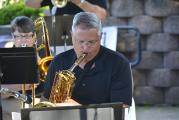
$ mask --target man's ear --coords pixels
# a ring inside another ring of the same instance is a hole
[[[75,41],[72,40],[74,40],[73,36],[73,32],[74,31],[70,30],[71,35],[72,43]]]
[[[103,33],[101,32],[99,36],[100,40],[101,40]]]
[[[73,31],[70,31],[71,35],[72,40],[73,39],[74,33]]]

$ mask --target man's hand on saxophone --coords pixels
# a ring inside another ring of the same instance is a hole
[[[65,106],[76,106],[81,105],[81,104],[72,99],[68,99],[64,102],[60,103],[54,103],[48,102],[49,100],[42,96],[40,99],[40,103],[38,103],[34,106],[37,108],[46,107],[58,107],[62,106],[60,107]]]
[[[81,105],[81,104],[72,99],[69,99],[64,102],[62,103],[57,103],[54,105],[58,107],[59,106],[77,106]]]

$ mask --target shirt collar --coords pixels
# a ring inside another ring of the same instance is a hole
[[[77,58],[77,56],[73,48],[72,60],[72,64],[74,64]]]
[[[94,60],[95,66],[93,70],[95,71],[93,72],[103,71],[104,69],[104,62],[102,61],[106,58],[103,57],[104,53],[104,47],[102,46],[100,46],[100,49],[98,53],[95,58],[94,58],[90,61]],[[73,65],[75,61],[76,61],[77,57],[75,52],[73,48],[73,52],[72,56],[73,55],[72,60],[73,64],[72,62]]]
[[[104,61],[103,63],[104,57],[103,58],[104,51],[104,47],[102,46],[101,45],[100,50],[96,57],[94,62],[95,64],[94,71],[96,72],[105,70],[104,69]]]

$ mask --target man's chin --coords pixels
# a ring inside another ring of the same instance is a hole
[[[87,62],[91,61],[94,57],[90,57],[86,56],[88,57],[84,60]]]

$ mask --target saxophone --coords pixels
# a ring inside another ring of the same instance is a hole
[[[48,102],[41,102],[35,105],[36,108],[47,107],[54,107],[55,105],[55,103],[62,103],[66,101],[71,98],[74,86],[74,82],[76,79],[76,78],[73,71],[80,63],[85,57],[87,55],[86,53],[82,53],[77,59],[70,69],[66,70],[61,70],[63,71],[56,72],[54,79],[53,86],[52,86],[50,95],[49,100]]]
[[[73,72],[74,68],[79,65],[80,62],[85,58],[86,54],[84,53],[79,56],[79,57],[72,66],[69,70],[64,70],[56,73],[53,84],[51,91],[50,98],[49,96],[49,101],[53,103],[61,103],[66,101],[71,98],[71,97],[73,90],[74,86],[74,82],[76,79],[76,78]]]

